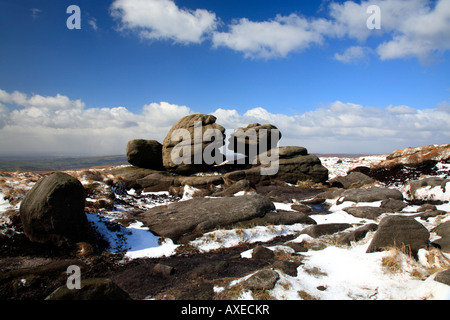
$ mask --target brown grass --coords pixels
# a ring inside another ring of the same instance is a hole
[[[311,295],[305,291],[304,290],[301,290],[297,291],[297,292],[299,296],[302,300],[320,300],[320,299],[312,295]]]
[[[390,247],[385,249],[386,253],[381,262],[386,271],[392,273],[409,273],[413,277],[422,280],[426,279],[430,275],[425,268],[413,258],[408,247],[402,246],[401,248],[395,247]]]

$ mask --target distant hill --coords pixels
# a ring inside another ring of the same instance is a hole
[[[0,157],[0,172],[11,171],[40,171],[63,170],[67,170],[88,168],[106,166],[130,164],[126,160],[126,155],[116,155],[112,156],[82,157],[51,157],[47,158],[43,157]],[[356,158],[364,156],[368,156],[368,154],[315,154],[319,157],[337,157]],[[234,159],[236,156],[229,156],[230,159]]]
[[[41,158],[43,157],[36,158],[28,157],[18,158],[8,157],[0,158],[0,171],[39,171],[62,170],[66,170],[88,168],[101,166],[118,165],[128,164],[127,160],[125,155],[118,155],[114,156],[83,157],[63,157]]]

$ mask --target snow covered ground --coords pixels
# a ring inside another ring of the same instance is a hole
[[[304,234],[297,237],[293,242],[319,243],[326,244],[302,253],[302,264],[298,268],[298,275],[294,277],[278,271],[280,279],[272,290],[267,291],[269,295],[277,299],[450,299],[450,286],[434,281],[435,273],[431,272],[426,259],[414,260],[400,252],[387,251],[372,253],[365,252],[375,232],[369,232],[365,238],[348,246],[337,245],[331,236],[327,241],[314,239]],[[161,239],[150,232],[138,222],[130,224],[126,227],[116,224],[114,220],[129,209],[128,203],[134,203],[135,207],[142,209],[149,208],[174,201],[167,193],[147,193],[138,195],[131,189],[128,194],[116,195],[119,200],[124,200],[112,210],[106,210],[101,214],[87,214],[89,222],[110,242],[110,252],[126,252],[126,258],[160,257],[174,255],[178,246],[169,239]],[[192,247],[204,252],[236,246],[242,243],[266,242],[280,236],[299,234],[307,225],[295,224],[294,225],[258,226],[252,228],[228,230],[222,229],[209,232],[189,243]],[[374,220],[357,218],[345,212],[343,208],[350,206],[379,206],[380,202],[366,203],[357,203],[345,202],[339,205],[336,199],[327,201],[330,206],[330,214],[318,214],[309,216],[319,224],[326,223],[351,223],[356,227],[364,223],[378,223],[386,213]],[[368,166],[373,162],[382,161],[387,156],[366,156],[359,158],[347,158],[327,157],[321,158],[322,164],[329,169],[330,179],[340,175],[346,175],[347,171],[358,166]],[[420,189],[421,197],[426,198],[440,199],[446,203],[437,206],[437,210],[446,210],[447,214],[425,220],[418,219],[429,231],[438,224],[450,220],[450,185],[447,183],[446,194],[436,188]],[[395,254],[402,267],[395,271],[390,270],[383,261]],[[19,204],[10,204],[0,192],[0,216],[9,209],[18,208]],[[186,186],[181,201],[191,198],[196,189]],[[275,251],[293,252],[292,248],[280,245],[269,248]],[[402,214],[415,214],[418,206],[409,206],[403,209]],[[240,294],[240,299],[253,299],[251,291],[245,291]],[[277,209],[290,210],[290,204],[274,203]],[[228,286],[235,285],[245,280],[251,275],[232,281]],[[4,179],[3,186],[12,185],[18,181]],[[431,253],[422,248],[418,257],[425,257]],[[450,258],[450,254],[443,253],[440,258],[445,262]],[[450,170],[450,165],[441,165],[441,171]],[[241,253],[243,257],[251,257],[251,251]],[[29,189],[32,184],[28,181],[22,188]],[[91,182],[81,177],[83,185]],[[224,289],[216,286],[216,292]],[[159,196],[152,201],[151,195]],[[116,228],[107,228],[115,223]],[[450,267],[450,259],[446,267]]]
[[[373,155],[369,156],[364,156],[356,158],[344,157],[319,157],[322,163],[329,171],[329,178],[330,180],[336,177],[341,176],[345,176],[349,170],[353,169],[359,166],[365,166],[369,167],[373,163],[377,163],[382,161],[386,159],[387,155]]]

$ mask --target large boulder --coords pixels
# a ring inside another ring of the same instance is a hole
[[[256,164],[256,158],[259,154],[271,149],[272,145],[276,145],[281,138],[281,134],[277,127],[271,124],[265,124],[253,123],[244,128],[239,128],[230,136],[229,141],[228,149],[236,153],[246,155],[245,163],[250,164]]]
[[[217,118],[211,115],[197,114],[184,117],[177,122],[169,131],[163,142],[162,153],[162,159],[164,167],[169,171],[179,174],[191,174],[197,172],[207,171],[213,168],[213,165],[217,165],[223,162],[224,156],[217,149],[224,145],[225,133],[225,128],[215,123]]]
[[[36,183],[33,187],[25,196],[20,207],[20,215],[26,236],[32,241],[42,243],[51,242],[57,245],[61,245],[65,243],[88,242],[93,242],[94,238],[92,229],[88,221],[84,211],[85,205],[85,190],[81,183],[73,177],[65,173],[57,172],[43,178]]]
[[[150,169],[159,170],[163,169],[162,154],[162,144],[155,140],[134,139],[128,142],[126,150],[127,161],[131,164],[137,167]]]
[[[268,199],[260,195],[245,195],[247,196],[220,198],[196,198],[189,200],[170,204],[166,206],[161,206],[155,207],[141,214],[138,218],[151,231],[157,235],[170,238],[176,242],[184,242],[192,239],[218,227],[224,227],[242,221],[264,216],[267,212],[275,210],[273,203]]]
[[[429,237],[430,236],[429,232],[421,223],[417,222],[413,217],[393,215],[385,217],[380,221],[377,232],[375,234],[366,252],[368,253],[385,250],[392,247],[396,247],[411,253],[411,254],[416,255],[418,250],[422,248],[426,248],[428,243]]]

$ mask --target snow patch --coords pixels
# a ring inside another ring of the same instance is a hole
[[[293,277],[283,274],[275,287],[269,294],[278,299],[301,299],[300,291],[309,298],[325,300],[372,299],[382,300],[387,299],[419,299],[423,298],[434,299],[444,299],[450,296],[450,287],[429,279],[424,281],[413,278],[410,274],[405,272],[393,273],[387,272],[382,265],[382,259],[388,253],[380,252],[367,254],[365,252],[367,245],[363,245],[352,248],[342,248],[330,246],[320,251],[310,251],[303,253],[306,257],[303,265],[298,268],[298,277]]]
[[[174,254],[177,247],[170,239],[166,239],[160,244],[160,237],[154,235],[147,227],[143,227],[141,222],[132,223],[128,227],[124,227],[114,222],[113,219],[104,217],[96,214],[87,214],[88,220],[91,224],[103,237],[109,244],[109,251],[115,253],[122,252],[126,252],[126,257],[130,259],[142,258],[146,257],[151,258],[170,256]]]
[[[444,190],[441,186],[438,186],[431,188],[431,186],[427,186],[422,188],[417,189],[415,192],[415,197],[416,199],[427,200],[431,200],[450,201],[450,182],[446,182]]]

